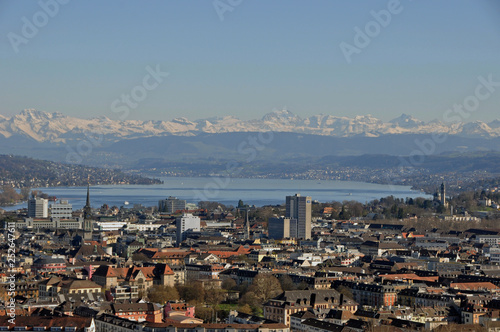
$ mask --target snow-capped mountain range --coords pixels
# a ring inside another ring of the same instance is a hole
[[[415,134],[444,133],[468,137],[481,137],[485,138],[500,137],[500,119],[488,123],[477,121],[465,123],[444,123],[436,120],[429,122],[425,122],[405,114],[388,122],[384,122],[370,115],[356,116],[352,118],[327,115],[317,115],[305,118],[300,117],[287,110],[275,111],[267,114],[260,119],[252,120],[241,120],[232,116],[216,117],[192,121],[185,118],[178,118],[168,121],[144,121],[134,120],[120,121],[102,117],[87,119],[66,116],[61,113],[49,113],[27,108],[11,118],[0,115],[0,137],[10,138],[18,135],[30,138],[39,142],[64,142],[90,135],[94,136],[102,134],[106,141],[114,141],[130,138],[173,135],[193,136],[203,133],[215,133],[273,131],[344,137],[357,136],[376,137],[389,134]]]

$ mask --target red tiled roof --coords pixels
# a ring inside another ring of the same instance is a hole
[[[135,266],[128,268],[115,268],[108,266],[100,266],[93,275],[100,276],[110,278],[115,277],[119,280],[135,280],[140,271],[148,281],[156,277],[154,276],[169,275],[173,275],[174,273],[171,269],[167,264],[159,264],[155,266],[143,267],[139,267]]]
[[[392,274],[380,275],[379,277],[386,279],[393,280],[401,279],[412,280],[425,281],[434,282],[438,280],[440,276],[421,277],[413,273],[410,273],[406,274]]]
[[[462,290],[476,290],[481,289],[496,290],[500,290],[500,288],[498,287],[494,284],[490,282],[466,282],[462,283],[451,283],[449,287],[454,288]]]
[[[76,327],[78,331],[83,331],[85,327],[90,327],[92,322],[93,318],[87,317],[83,317],[73,316],[69,317],[41,316],[15,316],[15,326],[42,326],[50,328],[51,327]],[[11,318],[8,316],[0,317],[0,326],[13,326],[7,322]]]

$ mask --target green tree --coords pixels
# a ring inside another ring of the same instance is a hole
[[[302,281],[298,286],[297,284],[297,289],[300,290],[304,290],[308,288],[308,284],[304,281]]]
[[[254,293],[260,304],[265,303],[269,299],[275,297],[283,292],[281,285],[277,278],[272,275],[268,274],[258,274],[253,280],[252,284],[249,288],[249,291]]]
[[[436,212],[440,214],[442,214],[446,212],[447,211],[445,207],[446,206],[440,205],[436,208]]]
[[[210,285],[205,288],[205,293],[204,302],[208,305],[214,310],[216,310],[218,305],[224,300],[224,296],[225,292],[221,289],[215,287],[215,286]]]
[[[2,187],[2,191],[0,193],[0,206],[3,205],[7,205],[14,204],[19,201],[21,197],[13,187],[6,185]]]
[[[238,306],[238,311],[242,313],[249,314],[249,315],[252,314],[252,309],[250,305],[249,304],[246,304]]]
[[[247,291],[249,292],[244,293],[240,299],[239,304],[241,306],[249,305],[252,309],[260,305],[261,304],[255,293],[251,291]]]
[[[223,280],[221,287],[226,290],[233,290],[237,289],[237,284],[235,280],[231,278],[227,278]]]
[[[178,285],[177,289],[181,298],[187,302],[191,303],[195,302],[200,303],[204,303],[205,291],[201,283],[199,282],[195,282],[190,284],[182,285]]]
[[[212,321],[214,314],[213,310],[211,308],[200,305],[198,306],[196,306],[195,317],[202,319],[205,323],[206,322]]]
[[[341,212],[339,214],[339,219],[346,220],[350,219],[351,217],[350,212],[349,214],[348,207],[344,204],[343,203],[341,210]]]
[[[297,288],[293,282],[293,281],[289,275],[283,274],[285,275],[281,275],[278,279],[280,283],[281,287],[283,291],[294,290]]]
[[[23,189],[22,187],[20,191],[21,199],[24,200],[28,200],[30,195],[31,189],[32,188],[27,187],[23,187]]]
[[[148,291],[148,298],[153,302],[163,304],[167,303],[169,301],[174,301],[179,300],[179,294],[176,288],[175,287],[159,285],[155,285],[155,286],[150,287]]]
[[[405,217],[405,213],[404,208],[400,207],[398,208],[397,217],[399,219],[403,219]]]

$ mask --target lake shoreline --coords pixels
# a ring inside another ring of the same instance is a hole
[[[353,181],[327,180],[256,179],[250,178],[194,177],[164,177],[163,184],[143,185],[99,185],[90,187],[91,205],[97,207],[103,204],[122,206],[128,201],[131,207],[135,204],[140,204],[144,206],[152,206],[157,205],[159,200],[171,196],[196,204],[200,201],[209,201],[218,202],[225,205],[236,205],[240,198],[247,204],[258,206],[284,204],[286,196],[300,193],[304,196],[311,196],[313,200],[324,202],[352,200],[363,203],[391,195],[398,198],[414,197],[429,197],[424,193],[413,190],[408,186],[385,185]],[[52,187],[36,188],[51,196],[66,200],[73,204],[73,209],[79,209],[85,204],[87,187]],[[8,207],[8,211],[25,207],[26,203]]]

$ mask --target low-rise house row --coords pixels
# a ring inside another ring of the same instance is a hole
[[[154,285],[174,286],[175,282],[174,273],[167,264],[156,264],[155,266],[141,267],[114,268],[110,266],[104,265],[99,266],[93,274],[92,279],[94,282],[108,289],[112,287],[119,286],[123,284],[127,284],[131,286],[138,286],[138,292],[147,291],[148,288]]]
[[[390,285],[367,284],[358,282],[346,281],[336,281],[333,283],[335,288],[339,286],[343,286],[349,288],[352,293],[354,300],[361,305],[366,305],[374,307],[390,306],[394,306],[397,302],[397,291],[395,287]]]
[[[104,314],[96,318],[95,321],[97,331],[106,332],[290,332],[290,330],[286,325],[277,323],[253,324],[215,324],[213,323],[189,324],[174,322],[155,323],[147,322],[136,322],[110,315]]]
[[[325,290],[308,290],[286,291],[264,304],[264,318],[282,323],[283,323],[290,327],[290,316],[295,313],[312,309],[331,309],[333,308],[347,310],[354,313],[357,309],[357,303],[345,297],[335,290],[331,289]]]

